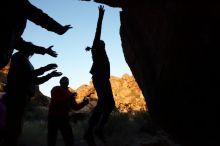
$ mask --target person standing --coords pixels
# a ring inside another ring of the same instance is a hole
[[[86,48],[86,52],[87,51],[91,50],[92,54],[93,63],[90,72],[92,75],[92,80],[98,96],[98,101],[89,120],[89,123],[87,131],[85,133],[84,137],[86,141],[87,141],[89,145],[95,145],[95,142],[93,136],[93,132],[104,142],[106,141],[104,136],[104,132],[103,132],[105,124],[106,124],[111,113],[115,106],[114,98],[113,97],[111,85],[109,80],[110,78],[110,65],[107,54],[106,53],[104,40],[100,40],[101,35],[102,23],[102,22],[105,10],[104,11],[104,6],[99,6],[99,16],[97,24],[96,32],[92,48],[88,47]]]
[[[51,101],[49,106],[48,119],[48,146],[55,146],[57,137],[58,130],[60,130],[64,140],[65,146],[72,146],[74,145],[74,141],[73,134],[71,126],[69,122],[69,113],[71,109],[78,110],[82,108],[89,103],[87,99],[84,98],[83,102],[78,104],[75,100],[75,98],[77,94],[75,93],[70,92],[68,87],[69,83],[69,79],[66,77],[62,77],[60,80],[60,86],[56,86],[52,88],[51,93]]]
[[[10,67],[7,78],[6,93],[5,102],[6,100],[6,130],[5,145],[8,146],[17,146],[19,137],[22,131],[23,117],[25,112],[25,108],[29,102],[31,97],[33,97],[35,93],[35,86],[41,84],[42,84],[47,81],[53,77],[57,77],[63,74],[55,70],[48,74],[44,76],[38,77],[43,74],[47,71],[57,68],[57,64],[49,64],[44,67],[38,68],[40,69],[35,69],[29,60],[29,59],[34,53],[30,50],[32,49],[20,51],[16,53],[12,56]]]

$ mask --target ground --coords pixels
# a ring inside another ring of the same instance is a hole
[[[114,112],[111,116],[105,130],[106,133],[107,143],[103,143],[98,139],[96,137],[97,146],[178,146],[173,143],[163,131],[157,128],[152,123],[148,114],[149,113],[129,113],[125,114]],[[30,120],[25,121],[23,129],[23,133],[21,137],[21,143],[26,146],[46,146],[47,125],[46,119],[36,120]],[[86,142],[83,139],[83,134],[87,126],[87,122],[90,114],[86,114],[83,116],[73,116],[71,122],[74,134],[75,146],[87,146]],[[63,140],[60,134],[57,139],[57,146],[64,146]]]

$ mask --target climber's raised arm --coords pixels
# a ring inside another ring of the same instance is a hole
[[[97,25],[95,36],[93,43],[93,46],[98,43],[99,43],[101,35],[102,25],[103,18],[104,14],[105,11],[104,6],[99,6],[99,16],[98,20]]]

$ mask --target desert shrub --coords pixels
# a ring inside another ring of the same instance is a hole
[[[24,117],[25,121],[40,121],[44,120],[43,121],[47,120],[48,109],[46,107],[35,105],[34,103],[30,103],[27,107],[25,111],[25,115]]]

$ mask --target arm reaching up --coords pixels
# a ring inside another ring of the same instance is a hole
[[[99,6],[99,16],[97,24],[96,32],[95,37],[93,42],[93,46],[98,43],[99,43],[101,35],[102,25],[103,18],[104,14],[105,11],[104,6]]]
[[[93,50],[92,52],[94,52],[94,50],[95,50],[97,49],[94,49],[96,45],[97,46],[100,42],[101,34],[102,27],[102,23],[104,14],[105,11],[104,6],[99,6],[99,15],[97,23],[96,31],[94,39],[92,48],[87,46],[85,49],[87,51]],[[95,53],[93,53],[91,53],[93,54]]]

